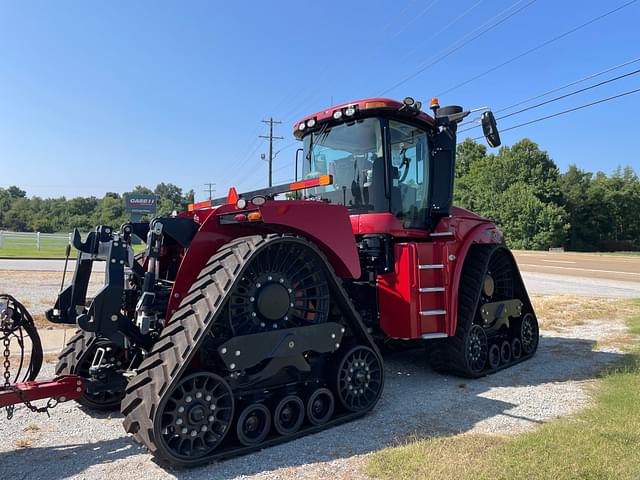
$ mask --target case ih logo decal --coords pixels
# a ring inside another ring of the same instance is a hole
[[[126,212],[135,213],[156,213],[156,195],[151,195],[135,193],[125,193],[124,196]]]

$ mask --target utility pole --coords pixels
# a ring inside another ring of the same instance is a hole
[[[263,123],[269,124],[269,135],[260,135],[259,138],[264,138],[269,140],[269,151],[268,160],[269,164],[268,171],[268,186],[272,188],[272,179],[273,147],[273,140],[283,139],[285,137],[277,136],[273,137],[273,125],[283,123],[280,121],[274,121],[272,117],[270,117],[269,120],[262,120]]]
[[[208,190],[209,200],[211,200],[213,199],[213,193],[215,192],[215,188],[213,187],[217,184],[215,183],[205,183],[204,186],[208,188],[206,189],[205,190],[205,194]]]

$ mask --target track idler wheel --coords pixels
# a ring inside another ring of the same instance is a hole
[[[333,393],[328,388],[319,388],[312,393],[308,399],[306,407],[308,421],[314,425],[319,426],[327,423],[332,417],[335,407],[335,402]]]
[[[239,416],[236,426],[236,432],[239,440],[243,445],[250,446],[258,445],[264,441],[268,435],[271,427],[271,413],[267,407],[261,403],[255,403],[246,407]]]
[[[303,401],[296,395],[291,395],[282,399],[275,408],[273,422],[275,430],[282,435],[290,435],[298,431],[304,422],[305,414],[305,406]]]
[[[539,329],[537,321],[531,313],[525,315],[521,322],[520,331],[520,335],[522,346],[522,350],[525,355],[533,354],[537,348],[539,340]]]
[[[382,364],[377,354],[371,349],[365,346],[356,346],[347,352],[340,362],[337,372],[337,392],[340,403],[349,411],[356,412],[367,409],[376,403],[382,391]]]
[[[488,341],[485,330],[478,324],[472,326],[467,337],[465,352],[468,368],[472,373],[477,374],[483,370],[487,361],[488,351]]]
[[[161,407],[160,421],[156,426],[156,438],[159,438],[158,449],[164,450],[163,456],[191,462],[208,455],[215,450],[225,437],[230,428],[233,417],[234,403],[232,392],[228,384],[218,375],[208,372],[199,372],[187,376],[178,383]]]
[[[507,364],[511,362],[512,358],[512,353],[511,344],[508,340],[504,340],[506,341],[503,341],[500,347],[500,356],[502,364],[506,365]]]
[[[495,369],[499,367],[501,359],[501,355],[500,348],[497,344],[493,344],[489,347],[488,356],[488,365],[490,369]]]

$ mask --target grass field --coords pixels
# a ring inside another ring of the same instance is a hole
[[[42,246],[39,251],[35,246],[3,246],[0,250],[0,257],[23,258],[65,258],[65,246],[54,246],[56,247]],[[140,243],[139,245],[134,245],[134,251],[136,254],[144,251],[145,245]],[[74,259],[77,255],[77,250],[73,247],[71,250],[70,258]]]
[[[39,250],[34,246],[3,246],[0,250],[0,257],[31,258],[64,258],[65,254],[65,246],[45,247],[44,246]],[[77,251],[72,248],[71,258],[75,258]]]
[[[640,355],[637,338],[623,362],[604,373],[595,388],[593,406],[574,416],[553,421],[544,425],[534,432],[513,437],[494,435],[468,434],[410,442],[405,445],[380,451],[371,456],[366,466],[366,473],[373,478],[418,479],[512,479],[516,478],[539,479],[640,479],[640,372]],[[640,301],[628,302],[626,322],[631,335],[640,335]]]

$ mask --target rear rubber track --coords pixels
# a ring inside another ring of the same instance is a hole
[[[433,369],[442,373],[448,373],[469,378],[476,378],[491,374],[514,365],[530,358],[535,354],[535,350],[531,353],[509,363],[492,369],[487,366],[482,372],[476,373],[470,371],[467,367],[464,352],[467,333],[472,326],[477,311],[480,298],[483,280],[488,268],[491,257],[496,250],[507,247],[496,244],[490,245],[476,245],[469,252],[465,260],[458,290],[458,319],[455,336],[431,342],[428,346],[428,354],[430,363]],[[515,262],[511,256],[514,268],[514,281],[520,282],[523,298],[519,298],[525,306],[525,311],[534,313]]]
[[[192,462],[163,457],[157,445],[159,440],[154,427],[155,414],[164,398],[183,375],[222,310],[225,302],[239,280],[246,265],[253,255],[273,241],[284,239],[302,242],[321,256],[327,268],[327,278],[331,287],[333,296],[348,319],[359,344],[368,346],[379,356],[379,352],[337,278],[331,269],[326,259],[313,245],[298,237],[285,237],[279,235],[242,237],[230,242],[210,258],[147,357],[140,365],[135,376],[128,385],[120,408],[124,416],[124,428],[139,442],[145,445],[159,461],[179,466],[193,466],[247,453],[290,440],[362,416],[374,407],[375,403],[366,410],[336,418],[319,427],[312,427],[299,431],[294,435],[272,439],[255,446],[217,450],[205,457]]]

